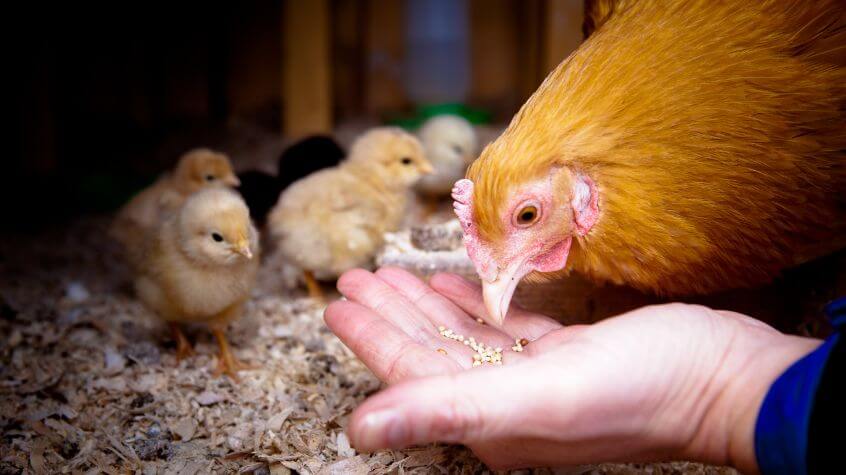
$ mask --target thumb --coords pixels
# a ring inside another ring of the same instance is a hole
[[[395,385],[365,401],[352,415],[349,432],[353,444],[360,452],[386,448],[399,448],[432,442],[470,443],[504,437],[540,435],[545,420],[550,418],[548,400],[543,396],[550,393],[550,380],[534,373],[529,362],[508,367],[482,368],[442,376],[422,378]]]

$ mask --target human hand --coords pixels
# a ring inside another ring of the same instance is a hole
[[[479,287],[448,273],[433,276],[429,286],[401,269],[383,268],[374,274],[361,270],[348,271],[338,282],[338,288],[349,300],[332,303],[326,310],[326,323],[380,379],[393,386],[365,401],[353,414],[348,431],[354,445],[363,451],[439,441],[467,444],[482,460],[494,468],[567,465],[612,461],[687,459],[734,466],[746,471],[755,471],[753,431],[758,410],[770,384],[793,362],[814,349],[820,341],[785,335],[760,322],[743,315],[683,304],[646,307],[593,325],[564,327],[550,318],[512,307],[502,328],[479,324],[474,318],[487,318]],[[519,337],[531,341],[520,354],[505,350],[503,366],[471,368],[473,350],[462,344],[442,337],[436,328],[441,325],[491,346],[509,349]]]

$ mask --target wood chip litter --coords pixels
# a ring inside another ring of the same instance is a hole
[[[291,474],[484,473],[487,469],[468,449],[458,446],[433,445],[405,450],[357,454],[344,431],[352,409],[383,386],[324,325],[321,306],[282,284],[277,267],[263,265],[258,286],[245,309],[245,317],[232,324],[229,335],[236,355],[259,368],[242,372],[240,384],[212,376],[216,350],[214,339],[204,328],[187,328],[187,334],[194,343],[197,355],[177,363],[167,329],[128,293],[128,273],[116,248],[106,239],[107,218],[88,218],[37,236],[0,236],[0,248],[17,250],[0,258],[0,275],[15,277],[0,281],[0,458],[0,473],[252,473]],[[455,333],[452,338],[474,350],[480,365],[502,364],[502,350]],[[628,466],[616,465],[593,469],[595,473],[637,473]]]

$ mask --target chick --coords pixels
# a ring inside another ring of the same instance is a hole
[[[240,182],[233,172],[229,159],[224,154],[203,148],[199,148],[190,151],[181,156],[173,172],[160,177],[156,182],[136,195],[119,211],[110,231],[112,236],[129,250],[137,248],[139,243],[146,235],[161,220],[163,213],[177,209],[190,194],[205,187],[238,186]]]
[[[410,188],[424,175],[432,172],[432,165],[425,159],[422,146],[416,138],[396,128],[376,128],[354,141],[348,158],[336,167],[324,169],[296,182],[283,192],[268,219],[268,230],[282,255],[302,269],[309,294],[314,297],[322,297],[316,278],[333,278],[354,267],[369,266],[375,253],[382,244],[384,232],[397,230],[407,209]]]
[[[220,188],[209,188],[191,195],[177,211],[166,217],[154,231],[148,235],[143,259],[138,266],[135,287],[138,298],[149,308],[169,324],[177,340],[179,359],[192,353],[189,343],[179,328],[179,323],[206,323],[211,327],[220,347],[218,370],[236,380],[236,370],[245,368],[232,355],[224,335],[226,325],[240,316],[242,305],[248,298],[255,281],[259,263],[258,233],[250,221],[249,212],[244,202],[236,192]]]
[[[345,151],[337,141],[330,136],[322,135],[314,135],[296,142],[286,149],[280,156],[277,163],[277,176],[281,191],[300,179],[318,170],[338,165],[345,155]]]
[[[281,190],[276,176],[257,170],[248,170],[237,174],[241,183],[238,190],[250,209],[251,215],[259,226],[263,224],[267,214],[278,199]]]
[[[473,127],[468,121],[461,117],[453,115],[440,115],[427,120],[418,132],[419,137],[426,153],[426,157],[432,164],[434,168],[434,174],[423,177],[416,188],[424,194],[434,198],[448,197],[455,182],[464,177],[467,168],[476,156],[478,144],[476,133]]]
[[[259,225],[263,224],[268,213],[278,200],[280,193],[292,183],[319,170],[337,165],[344,157],[345,153],[342,147],[330,136],[314,135],[303,139],[291,145],[282,152],[277,161],[277,175],[273,175],[256,170],[251,170],[243,172],[238,175],[241,182],[238,190],[244,198],[253,217]]]

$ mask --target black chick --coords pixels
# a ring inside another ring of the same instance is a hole
[[[281,190],[276,176],[256,170],[249,170],[238,174],[241,183],[238,190],[247,204],[252,218],[257,224],[262,225],[267,214],[277,201]]]
[[[345,157],[345,150],[331,137],[323,135],[314,135],[301,140],[293,144],[283,151],[278,160],[276,177],[260,171],[250,170],[238,174],[241,184],[238,189],[249,207],[252,218],[260,225],[264,223],[267,214],[276,203],[281,192],[295,181],[322,169],[335,166]]]
[[[346,152],[332,137],[323,135],[314,135],[301,140],[288,147],[279,157],[277,171],[277,177],[282,191],[294,182],[321,169],[337,166],[345,157]]]

